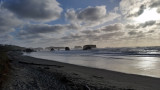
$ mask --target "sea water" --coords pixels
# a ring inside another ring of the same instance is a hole
[[[67,63],[84,66],[97,68],[115,71],[132,74],[144,75],[147,76],[156,77],[160,78],[160,52],[156,50],[134,50],[136,49],[128,50],[122,50],[124,49],[118,50],[99,49],[95,49],[93,50],[85,50],[87,51],[81,50],[74,50],[66,51],[62,50],[58,51],[45,51],[28,53],[24,53],[24,55],[28,55],[29,56],[38,58],[51,60],[61,62]]]

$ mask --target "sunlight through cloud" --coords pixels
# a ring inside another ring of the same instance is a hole
[[[139,16],[135,18],[134,17],[134,21],[139,22],[144,22],[154,20],[160,20],[160,14],[157,13],[157,8],[152,8],[154,9],[148,9],[144,10],[143,14],[142,14]]]

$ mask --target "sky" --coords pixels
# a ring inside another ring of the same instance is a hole
[[[100,48],[109,47],[124,47],[147,46],[160,46],[160,0],[0,0],[0,44],[8,44],[21,46],[26,47],[37,47],[60,46],[67,46],[71,47],[78,46],[82,46],[88,44],[93,44],[98,45],[96,46]]]

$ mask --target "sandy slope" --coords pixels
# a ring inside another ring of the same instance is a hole
[[[128,74],[106,70],[91,68],[80,66],[63,63],[52,61],[34,58],[26,56],[22,56],[16,53],[10,53],[9,55],[11,60],[13,60],[11,64],[12,64],[12,69],[13,67],[12,73],[10,76],[10,82],[4,87],[8,87],[4,89],[7,90],[160,90],[160,80],[159,78],[155,78],[143,76],[138,75]]]

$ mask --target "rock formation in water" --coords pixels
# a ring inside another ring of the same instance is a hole
[[[35,50],[30,48],[28,48],[23,51],[25,52],[35,52]]]
[[[84,45],[83,48],[83,50],[91,50],[92,48],[96,48],[96,45]]]
[[[65,51],[69,51],[71,49],[69,47],[65,47]]]

